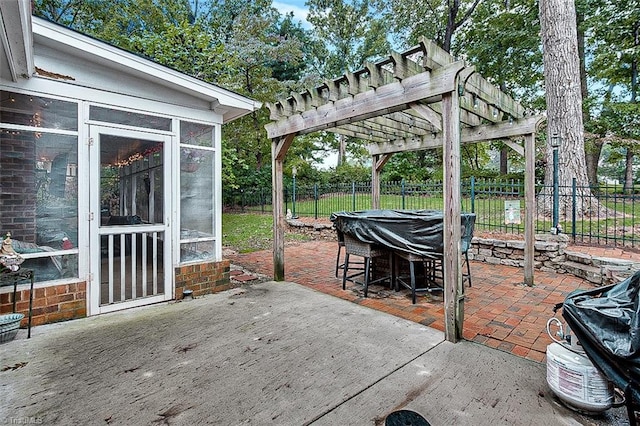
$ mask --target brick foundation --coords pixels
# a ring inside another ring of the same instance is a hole
[[[32,321],[33,326],[80,318],[87,316],[86,282],[56,285],[34,289]],[[183,291],[187,289],[192,290],[195,297],[226,290],[237,286],[230,283],[230,260],[189,265],[176,268],[176,300],[182,299]],[[17,290],[16,297],[16,312],[26,315],[20,325],[25,328],[28,324],[29,288]],[[0,314],[11,313],[13,309],[13,286],[6,286],[0,294]]]
[[[86,298],[86,282],[66,284],[34,289],[32,317],[32,326],[85,317],[87,316],[86,307],[87,303]],[[28,323],[29,293],[29,288],[21,290],[19,289],[16,295],[16,311],[25,315],[25,318],[21,321],[21,326],[26,327]],[[12,291],[0,293],[0,314],[11,313],[13,308],[13,298],[12,286],[7,286]]]
[[[220,262],[212,262],[182,266],[175,269],[176,283],[176,289],[175,296],[176,300],[182,299],[184,290],[188,289],[193,291],[193,296],[195,297],[227,290],[236,286],[231,284],[230,279],[230,260],[223,260]]]

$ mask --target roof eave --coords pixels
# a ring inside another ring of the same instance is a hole
[[[28,78],[34,73],[35,69],[33,57],[33,43],[30,0],[5,0],[0,2],[0,19],[1,23],[0,32],[0,41],[3,46],[6,58],[10,71],[12,81],[16,82],[21,78]]]

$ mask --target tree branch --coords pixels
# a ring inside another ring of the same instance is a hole
[[[454,28],[456,29],[460,27],[471,15],[482,0],[475,0],[474,2],[464,15],[459,21],[455,22],[454,23]]]

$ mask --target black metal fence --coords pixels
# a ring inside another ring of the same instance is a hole
[[[607,245],[640,248],[640,193],[626,194],[622,192],[620,186],[579,187],[574,183],[570,186],[558,186],[558,195],[553,203],[553,186],[536,185],[535,232],[555,232],[556,228],[567,234],[577,243]],[[520,234],[524,234],[524,183],[516,180],[477,180],[473,178],[461,182],[462,211],[477,213],[475,230]],[[365,210],[371,208],[371,182],[354,182],[350,184],[324,185],[290,185],[285,190],[285,210],[293,216],[328,218],[332,212]],[[384,209],[432,209],[441,210],[443,206],[443,183],[438,181],[413,183],[402,181],[381,183],[380,207]],[[272,209],[272,195],[270,187],[224,192],[224,206],[227,211],[270,213]],[[557,211],[557,228],[553,222],[553,209]],[[590,196],[584,196],[588,189]]]

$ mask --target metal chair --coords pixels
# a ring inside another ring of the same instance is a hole
[[[356,284],[362,284],[364,289],[364,297],[368,297],[368,286],[374,284],[388,280],[392,287],[394,282],[392,252],[383,248],[367,243],[361,241],[347,234],[344,234],[345,252],[342,286],[346,291],[346,281],[350,281]],[[372,259],[383,257],[387,256],[389,260],[389,275],[381,277],[371,280]],[[358,256],[363,258],[363,262],[351,262],[351,256]],[[361,282],[356,279],[362,277]]]

